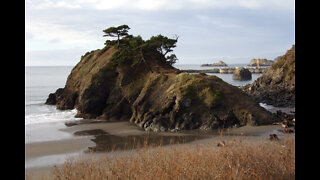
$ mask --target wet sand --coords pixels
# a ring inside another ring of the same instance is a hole
[[[218,130],[208,132],[200,131],[183,131],[176,133],[167,132],[157,133],[149,133],[127,122],[98,122],[94,123],[84,122],[84,123],[60,126],[60,127],[57,131],[70,134],[71,135],[63,139],[38,142],[25,143],[25,169],[28,174],[32,174],[33,179],[36,179],[52,171],[54,165],[59,166],[64,163],[66,158],[77,157],[89,158],[93,156],[102,156],[106,153],[117,151],[125,152],[126,150],[130,150],[142,147],[146,145],[153,147],[178,144],[200,142],[204,143],[213,138],[221,138]],[[282,134],[278,131],[282,127],[278,125],[270,125],[266,126],[257,126],[253,127],[247,126],[236,128],[225,129],[222,134],[226,139],[230,136],[246,136],[256,138],[256,139],[267,138],[270,133]]]
[[[40,142],[25,144],[25,160],[33,159],[39,157],[57,154],[66,154],[75,152],[78,150],[85,149],[89,146],[93,146],[94,144],[95,143],[91,142],[89,138],[83,138],[79,139],[72,139],[60,140],[52,141]]]
[[[62,133],[66,133],[70,135],[63,138],[58,138],[45,140],[41,137],[39,137],[40,141],[34,138],[32,139],[28,139],[25,144],[25,164],[26,168],[33,167],[42,167],[48,165],[53,165],[52,159],[55,157],[59,158],[58,157],[62,158],[66,156],[75,154],[84,153],[88,148],[97,145],[92,139],[94,139],[96,134],[92,130],[98,130],[105,133],[116,134],[114,135],[121,134],[122,136],[131,135],[138,135],[146,133],[130,125],[128,122],[102,123],[96,123],[82,124],[74,126],[69,127],[65,126],[63,122],[51,124],[46,126],[42,126],[36,129],[39,133],[37,134],[45,135],[45,132],[51,133],[51,136],[57,135],[58,136]],[[86,130],[90,133],[83,134]],[[33,130],[36,128],[31,128]]]

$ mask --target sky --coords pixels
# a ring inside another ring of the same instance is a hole
[[[109,27],[116,27],[125,23],[131,28],[128,33],[135,36],[139,35],[145,40],[160,34],[172,38],[179,36],[178,42],[174,52],[179,60],[176,64],[196,64],[213,63],[222,60],[228,64],[247,63],[254,58],[266,58],[271,60],[283,54],[295,44],[295,0],[289,0],[25,0],[25,66],[75,66],[80,60],[81,56],[90,51],[103,48],[108,37],[103,37],[103,30]]]

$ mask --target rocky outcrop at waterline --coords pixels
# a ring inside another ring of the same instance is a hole
[[[274,116],[256,103],[247,95],[238,88],[227,83],[215,76],[208,76],[204,74],[192,74],[184,73],[168,64],[165,60],[164,56],[152,47],[145,46],[136,52],[143,58],[138,61],[134,58],[128,58],[123,62],[118,59],[121,49],[114,46],[100,50],[96,50],[86,54],[81,60],[72,70],[67,80],[65,87],[59,89],[54,93],[50,94],[46,103],[56,105],[58,109],[77,109],[79,113],[75,116],[87,119],[122,120],[127,120],[146,130],[155,131],[170,131],[196,129],[212,129],[222,127],[249,125],[260,125],[269,124],[275,121]]]
[[[249,70],[242,67],[239,67],[235,69],[233,73],[233,79],[236,80],[250,80],[252,79],[252,75],[250,71]]]
[[[257,102],[261,102],[279,107],[284,106],[291,107],[295,107],[295,46],[293,45],[291,49],[287,51],[285,55],[281,56],[277,62],[270,68],[260,77],[253,83],[243,87],[243,90],[253,97]]]

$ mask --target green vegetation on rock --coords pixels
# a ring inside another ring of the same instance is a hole
[[[171,39],[162,35],[152,36],[149,40],[145,41],[140,37],[142,36],[137,36],[129,35],[127,31],[131,28],[127,25],[123,25],[118,27],[111,27],[102,31],[107,34],[103,36],[117,37],[117,40],[107,40],[105,43],[106,46],[104,47],[102,52],[108,49],[114,45],[119,50],[114,54],[112,58],[112,62],[113,66],[122,65],[120,64],[127,63],[132,65],[130,66],[135,66],[135,65],[144,61],[144,51],[148,51],[152,50],[156,51],[166,58],[163,59],[170,65],[173,65],[178,59],[175,54],[173,54],[166,56],[168,53],[172,53],[175,47],[178,40],[178,36],[176,34],[176,39]],[[124,37],[121,39],[119,38]]]
[[[110,27],[102,31],[106,34],[103,36],[117,37],[117,43],[119,46],[120,42],[120,38],[123,37],[127,37],[129,36],[128,31],[131,28],[127,25],[120,25],[122,26],[114,27]]]

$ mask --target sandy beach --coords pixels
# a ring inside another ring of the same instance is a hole
[[[46,140],[38,142],[26,142],[25,147],[25,172],[32,175],[32,179],[36,179],[48,175],[55,165],[59,166],[63,164],[67,158],[77,157],[78,158],[89,158],[93,156],[97,157],[105,155],[105,153],[117,151],[124,151],[142,147],[147,139],[148,143],[156,146],[162,145],[160,146],[188,143],[188,144],[199,143],[204,143],[212,138],[216,139],[221,138],[218,130],[208,132],[198,131],[184,131],[177,133],[166,132],[158,133],[149,133],[142,130],[128,122],[106,122],[92,123],[85,121],[68,127],[62,121],[53,125],[41,126],[41,133],[45,134],[45,132],[55,132],[56,136],[62,133],[68,133],[63,138],[52,140]],[[254,139],[268,138],[270,133],[275,133],[280,136],[283,134],[278,131],[282,127],[278,125],[269,125],[267,126],[259,126],[253,127],[247,126],[236,128],[225,129],[223,132],[223,138],[227,138],[237,136],[243,136]]]

